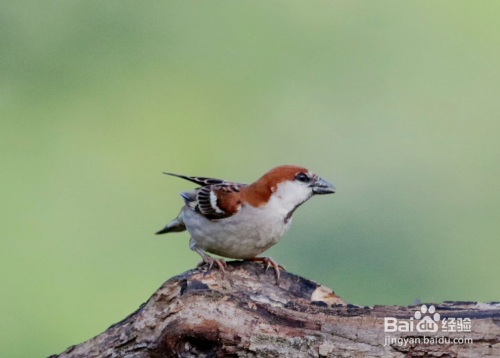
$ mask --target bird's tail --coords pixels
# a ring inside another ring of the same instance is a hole
[[[157,232],[156,233],[157,235],[172,232],[181,232],[186,230],[186,227],[183,220],[183,212],[181,211],[178,216],[178,217],[173,220],[167,224],[164,228]]]

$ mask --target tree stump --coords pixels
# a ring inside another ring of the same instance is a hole
[[[412,322],[416,311],[421,309],[421,305],[401,306],[359,306],[345,303],[328,288],[315,282],[284,271],[277,287],[273,270],[266,272],[260,263],[234,261],[229,263],[224,280],[216,267],[209,271],[206,266],[188,271],[167,281],[136,311],[104,332],[51,358],[101,358],[232,357],[456,357],[500,357],[500,303],[452,302],[433,304],[441,319],[471,318],[471,331],[466,333],[452,332],[439,332],[427,335],[431,337],[444,337],[446,342],[423,342],[424,334],[417,332],[384,333],[384,317],[393,317],[402,322]],[[387,336],[414,341],[404,345],[387,342]],[[453,339],[472,338],[473,342],[468,344],[453,344]]]

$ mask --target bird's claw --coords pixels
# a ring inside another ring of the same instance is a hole
[[[225,270],[227,267],[227,263],[222,259],[218,258],[214,258],[208,255],[204,255],[203,257],[203,261],[198,264],[197,267],[199,267],[203,266],[207,264],[209,265],[208,268],[210,271],[212,268],[214,263],[216,263],[222,275],[223,279],[225,274]]]
[[[266,273],[271,266],[275,269],[274,270],[276,275],[276,285],[279,285],[280,273],[280,269],[286,271],[285,267],[283,265],[279,264],[271,258],[267,257],[255,257],[249,260],[252,261],[258,261],[262,262],[266,265],[265,270]]]

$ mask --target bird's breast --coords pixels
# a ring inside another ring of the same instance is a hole
[[[199,247],[209,252],[223,256],[233,258],[251,258],[256,256],[278,242],[280,238],[284,235],[290,226],[292,219],[286,220],[286,212],[274,209],[266,205],[259,207],[255,207],[248,205],[243,205],[240,211],[236,214],[230,217],[216,221],[211,221],[199,214],[189,209],[185,210],[184,217],[184,221],[187,229]]]

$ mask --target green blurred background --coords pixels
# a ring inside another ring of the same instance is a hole
[[[188,233],[157,237],[152,234],[177,214],[183,202],[177,192],[193,187],[190,183],[161,175],[165,171],[251,182],[273,166],[287,163],[304,165],[337,185],[336,195],[314,198],[296,212],[291,230],[269,254],[293,272],[329,285],[346,301],[359,304],[411,304],[416,297],[424,302],[448,300],[499,300],[500,166],[500,2],[496,1],[208,1],[58,1],[3,1],[0,5],[0,190],[1,236],[0,356],[5,357],[44,357],[94,336],[136,309],[168,278],[196,266],[200,256],[188,249]]]

